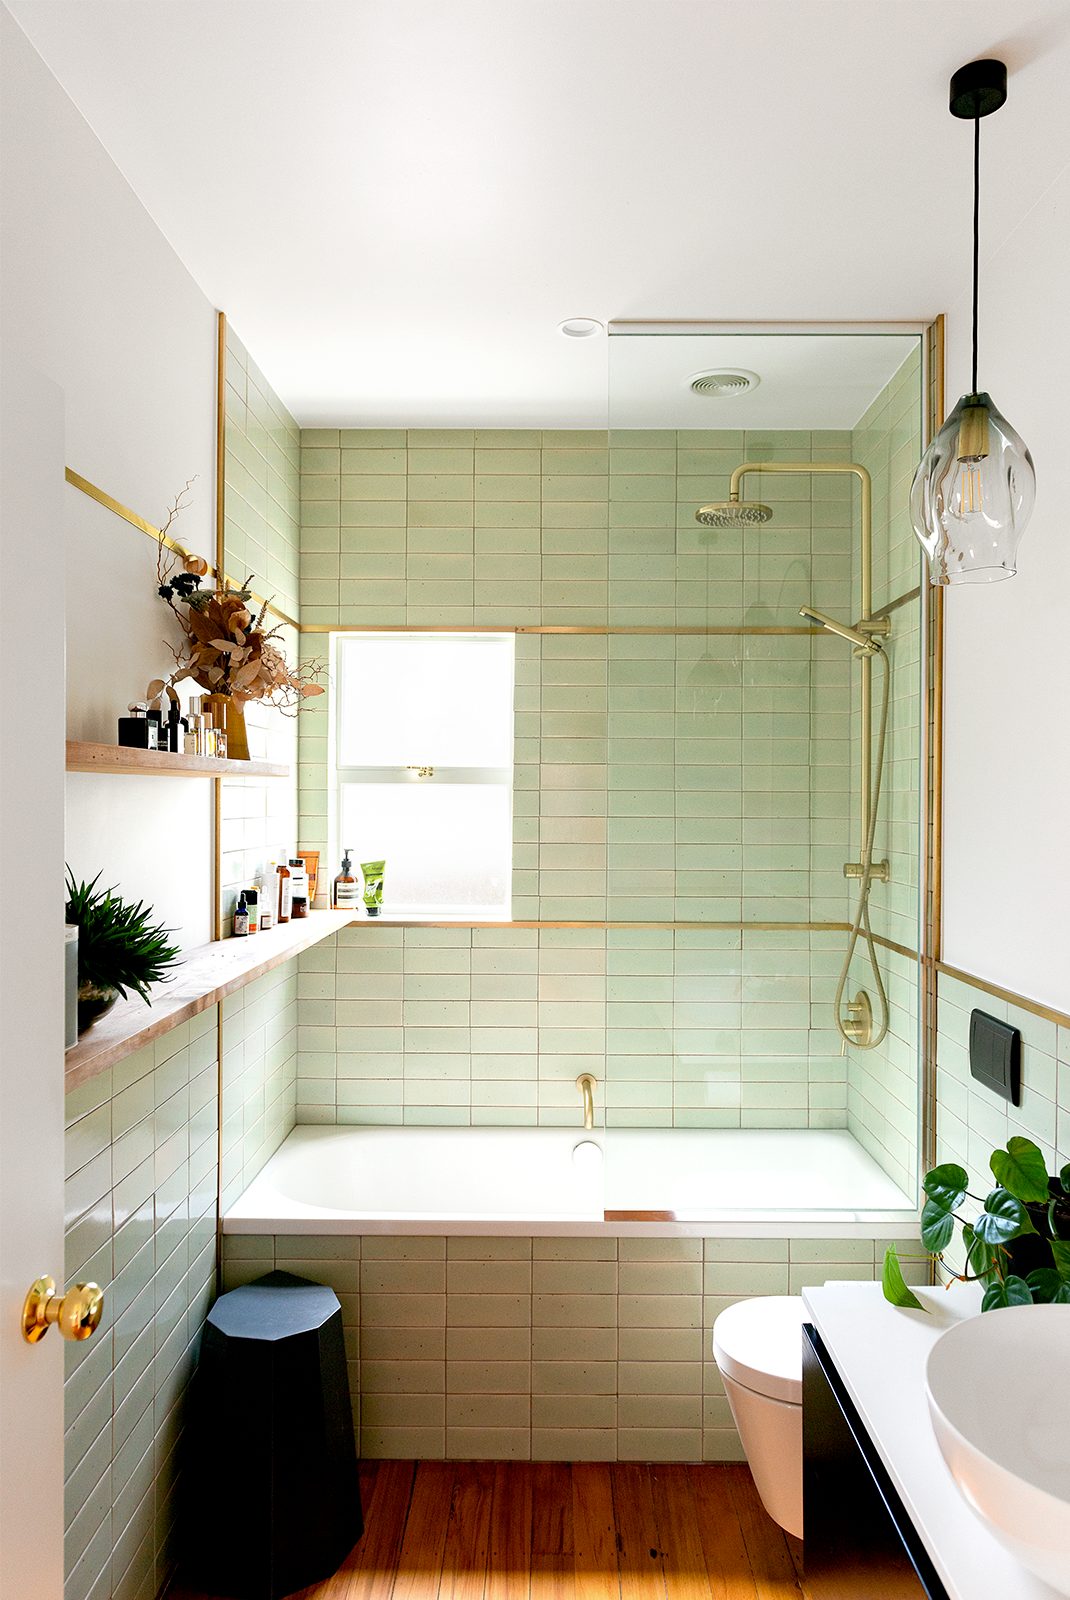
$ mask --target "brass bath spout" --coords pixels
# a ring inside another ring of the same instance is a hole
[[[594,1128],[594,1097],[595,1079],[591,1073],[585,1073],[578,1076],[576,1080],[576,1086],[581,1091],[583,1102],[583,1127],[586,1132]]]

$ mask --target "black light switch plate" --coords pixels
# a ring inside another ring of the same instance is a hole
[[[971,1012],[969,1050],[971,1075],[995,1093],[1016,1106],[1020,1104],[1021,1080],[1021,1031],[977,1008]]]

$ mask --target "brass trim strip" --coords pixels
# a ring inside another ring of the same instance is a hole
[[[457,918],[442,920],[389,918],[379,920],[373,925],[395,928],[463,928],[536,929],[543,928],[566,929],[672,929],[734,931],[798,931],[849,932],[850,924],[845,921],[788,921],[636,920],[580,920],[523,919],[507,921],[497,920],[462,920]],[[889,941],[878,941],[909,954],[904,947],[891,945]],[[356,926],[368,926],[372,924],[357,922]]]
[[[473,624],[371,624],[307,623],[295,624],[302,633],[338,634],[383,633],[509,633],[520,635],[636,636],[790,636],[805,637],[822,635],[825,630],[821,627],[724,625],[710,626],[649,626]]]
[[[1070,1014],[1064,1012],[955,967],[938,959],[933,964],[938,973],[964,983],[986,994],[1004,1001],[1060,1026],[1070,1028]]]
[[[226,315],[220,310],[217,314],[216,376],[215,566],[218,578],[225,572],[225,391]],[[223,1202],[223,1100],[224,1078],[223,1065],[224,1047],[223,1006],[220,1000],[216,1006],[217,1093],[216,1256],[216,1294],[223,1292],[223,1251],[222,1228]],[[223,936],[221,894],[222,870],[222,779],[213,780],[213,835],[212,904],[213,938],[218,942]]]
[[[887,616],[904,606],[920,599],[922,591],[920,585],[904,593],[882,606],[876,608],[873,613],[874,618]]]
[[[65,467],[65,481],[156,542],[161,539],[161,530],[153,524],[69,467]],[[301,626],[296,619],[284,612],[272,602],[254,593],[252,597],[258,606],[265,606],[282,623],[301,632]],[[164,546],[184,558],[192,552],[168,535],[163,535]],[[229,582],[237,588],[237,581],[230,577]]]
[[[904,945],[878,933],[873,933],[872,937],[875,943],[912,961],[919,961],[919,951]]]
[[[925,564],[922,560],[926,675],[922,754],[924,797],[922,820],[924,839],[921,915],[922,950],[919,1003],[921,1026],[921,1153],[925,1170],[936,1164],[938,1152],[938,971],[942,948],[942,866],[944,591],[928,584]],[[944,420],[945,317],[941,313],[930,327],[925,349],[927,361],[925,405],[926,448]]]
[[[226,439],[225,414],[226,315],[220,310],[217,314],[216,376],[215,408],[216,412],[215,515],[215,569],[218,581],[222,581],[225,573],[225,447]],[[221,859],[222,780],[216,778],[213,783],[213,853],[212,900],[213,938],[217,941],[223,937],[221,897],[222,866]]]

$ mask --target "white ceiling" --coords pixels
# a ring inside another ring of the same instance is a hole
[[[613,428],[728,429],[851,429],[919,343],[915,334],[722,333],[662,334],[612,335],[609,341],[609,422]],[[689,380],[703,372],[741,369],[759,380],[752,389],[736,395],[714,396],[695,394]]]
[[[977,55],[1001,54],[1012,69],[1009,104],[984,130],[984,253],[993,253],[1065,162],[1070,9],[1064,0],[7,0],[10,9],[63,83],[207,295],[222,309],[301,423],[605,425],[608,340],[565,340],[555,328],[567,316],[733,320],[920,320],[957,303],[968,284],[971,133],[946,112],[949,73]]]

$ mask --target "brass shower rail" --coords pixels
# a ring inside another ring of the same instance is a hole
[[[855,462],[749,461],[734,468],[730,481],[729,501],[739,501],[743,477],[749,473],[828,475],[854,475],[860,484],[860,514],[861,526],[859,580],[861,614],[854,628],[868,636],[889,634],[891,626],[888,615],[874,615],[872,587],[872,480],[867,468]],[[865,842],[869,835],[872,778],[872,657],[860,650],[857,654],[861,668],[860,733],[860,851],[864,852]],[[883,859],[872,863],[871,876],[881,882],[888,882],[889,862]],[[861,877],[864,869],[860,860],[845,863],[844,874],[850,878]]]

